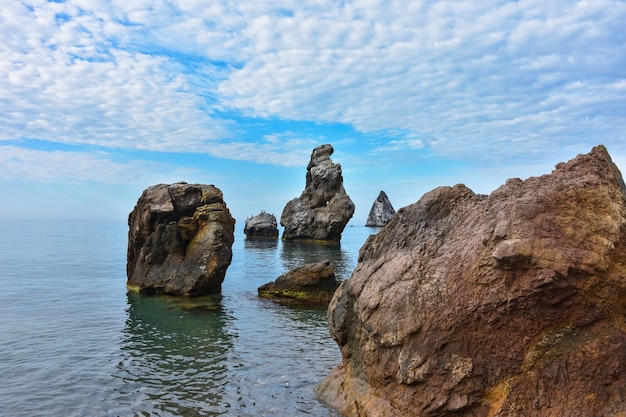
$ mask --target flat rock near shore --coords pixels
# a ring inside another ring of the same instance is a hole
[[[341,350],[342,361],[316,389],[316,394],[348,416],[455,416],[459,417],[526,416],[626,416],[626,194],[623,178],[604,146],[597,146],[589,153],[557,165],[553,173],[525,180],[511,179],[489,195],[478,195],[463,185],[436,188],[417,202],[398,211],[390,223],[363,245],[354,274],[339,287],[329,306],[329,328]]]
[[[280,276],[275,281],[265,284],[258,288],[259,296],[285,304],[324,305],[328,304],[340,283],[334,272],[334,266],[331,260],[326,259],[321,261],[312,263],[304,264],[291,270]]]

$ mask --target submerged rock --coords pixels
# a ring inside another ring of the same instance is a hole
[[[392,205],[384,191],[380,191],[379,195],[374,202],[367,218],[365,226],[372,227],[382,227],[386,225],[392,218],[395,213],[395,210]]]
[[[259,214],[246,219],[245,223],[244,232],[248,238],[270,238],[277,239],[279,234],[276,217],[272,214],[267,213],[263,211]]]
[[[463,185],[440,187],[424,195],[418,202],[400,210],[386,227],[366,241],[352,276],[341,284],[329,306],[329,330],[341,349],[343,361],[316,389],[317,394],[347,416],[577,416],[617,416],[626,414],[626,251],[626,189],[621,174],[602,145],[557,167],[551,174],[522,180],[512,179],[488,196],[477,195]]]
[[[314,304],[328,304],[338,286],[339,288],[340,282],[336,277],[334,271],[334,266],[330,260],[324,260],[319,262],[307,264],[293,269],[277,278],[274,282],[268,283],[258,288],[259,296],[285,303]]]
[[[192,184],[182,182],[170,185],[162,184],[149,187],[142,194],[129,217],[129,231],[127,261],[128,287],[141,292],[163,292],[182,295],[198,295],[219,293],[227,269],[231,262],[235,220],[231,216],[225,202],[221,191],[212,185]]]
[[[332,162],[330,156],[334,151],[332,145],[327,144],[316,147],[313,151],[307,169],[305,188],[300,197],[289,201],[282,212],[280,223],[284,228],[283,239],[290,240],[315,240],[340,241],[343,230],[354,213],[355,206],[343,187],[343,180],[341,166]]]

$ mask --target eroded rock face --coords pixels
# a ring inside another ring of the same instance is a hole
[[[245,220],[244,232],[248,238],[270,238],[277,239],[279,234],[276,217],[272,214],[262,212]]]
[[[349,416],[617,416],[626,413],[626,235],[626,188],[620,173],[603,146],[595,147],[590,153],[558,165],[551,174],[524,180],[512,179],[488,196],[477,195],[463,185],[438,188],[424,195],[417,203],[399,210],[391,222],[376,235],[370,237],[360,251],[358,264],[350,279],[341,284],[329,306],[329,330],[341,349],[343,361],[316,389],[317,394]]]
[[[395,213],[395,210],[392,205],[388,197],[384,191],[380,191],[379,195],[374,202],[367,218],[365,226],[372,227],[381,227],[386,225],[391,219]]]
[[[306,264],[295,268],[277,278],[274,282],[268,283],[258,288],[259,296],[287,304],[328,304],[338,286],[339,288],[340,282],[336,277],[334,271],[334,266],[330,260],[324,260],[318,262]]]
[[[332,162],[330,156],[334,151],[332,145],[328,144],[314,148],[307,168],[306,181],[306,186],[300,197],[289,201],[282,212],[280,223],[284,228],[283,239],[292,240],[316,240],[339,241],[346,225],[354,213],[355,206],[343,187],[343,180],[341,166]]]
[[[169,185],[161,184],[150,187],[144,191],[129,216],[129,231],[127,261],[128,287],[143,292],[163,292],[182,295],[198,295],[219,293],[226,271],[232,260],[232,246],[234,239],[234,221],[223,199],[222,191],[212,185],[192,184],[182,182]]]

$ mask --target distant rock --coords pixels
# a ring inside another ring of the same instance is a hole
[[[343,230],[354,213],[355,206],[343,187],[343,180],[341,166],[332,162],[330,156],[334,151],[332,145],[326,144],[317,147],[313,150],[306,174],[306,186],[300,197],[289,201],[283,211],[280,222],[284,228],[283,239],[290,240],[311,240],[340,241]]]
[[[504,416],[626,416],[626,185],[604,146],[597,146],[589,153],[557,166],[551,174],[522,180],[511,179],[488,196],[476,194],[463,185],[438,188],[424,195],[417,203],[399,210],[388,225],[364,243],[353,275],[341,284],[329,306],[329,330],[341,349],[343,361],[316,389],[317,394],[347,416],[444,416],[471,417]]]
[[[279,234],[276,217],[272,214],[267,213],[263,211],[259,214],[246,219],[245,223],[244,232],[248,238],[270,238],[277,239]]]
[[[334,266],[330,260],[324,260],[319,262],[307,264],[293,269],[277,278],[274,282],[268,283],[258,288],[258,292],[261,297],[275,300],[283,303],[314,304],[328,304],[338,286],[339,288],[340,282],[336,277],[334,271]]]
[[[231,216],[225,202],[221,191],[212,185],[192,184],[181,182],[172,185],[162,184],[149,187],[142,194],[129,217],[129,231],[127,261],[128,288],[142,292],[162,292],[183,295],[198,295],[219,293],[227,269],[231,262],[235,220]]]
[[[386,225],[391,219],[395,213],[395,210],[392,205],[384,191],[380,191],[379,195],[374,202],[367,218],[365,226],[372,227],[382,227]]]

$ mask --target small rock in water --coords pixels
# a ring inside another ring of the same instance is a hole
[[[279,234],[276,217],[272,214],[263,211],[259,214],[246,219],[245,223],[244,232],[247,238],[266,238],[277,239]]]
[[[334,266],[330,260],[324,260],[319,262],[307,264],[293,269],[277,278],[274,282],[268,283],[258,288],[259,296],[288,304],[328,304],[334,293],[340,284],[334,273]]]

